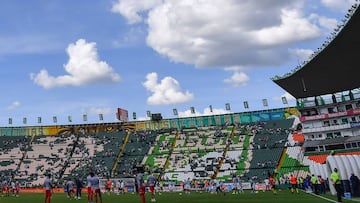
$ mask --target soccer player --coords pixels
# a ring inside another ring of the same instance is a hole
[[[125,194],[125,182],[122,180],[121,179],[120,186],[120,192],[123,194]]]
[[[217,181],[216,185],[217,185],[216,189],[216,193],[218,194],[221,193],[225,196],[226,195],[225,191],[226,193],[226,188],[227,188],[225,184],[224,185],[224,181],[220,180],[222,181]]]
[[[252,190],[251,193],[256,193],[256,183],[254,179],[253,181],[252,177],[249,181],[250,181],[250,185]]]
[[[12,180],[11,183],[11,190],[12,196],[16,196],[16,185],[14,180]]]
[[[209,191],[211,194],[215,193],[216,189],[217,180],[212,178],[210,181]]]
[[[271,178],[270,176],[269,181],[271,185],[271,189],[273,193],[273,194],[277,194],[276,187],[276,183],[274,178],[272,176]]]
[[[115,183],[115,187],[114,192],[115,194],[115,191],[118,196],[120,194],[120,190],[121,184],[120,180],[116,180]]]
[[[106,191],[108,194],[109,196],[111,192],[111,186],[112,184],[110,179],[108,178],[105,183],[105,187]]]
[[[199,192],[199,183],[197,179],[193,179],[193,183],[195,191],[198,192]]]
[[[244,193],[243,185],[243,181],[242,181],[240,176],[239,175],[237,176],[238,182],[238,191],[242,193]]]
[[[163,190],[163,186],[164,184],[162,180],[160,180],[158,184],[159,184],[159,191],[158,192],[160,196],[161,194],[161,193]]]
[[[265,178],[267,179],[264,179],[265,189],[266,190],[270,190],[270,182],[269,178]]]
[[[189,177],[188,179],[184,181],[184,190],[186,194],[190,194],[191,185],[191,181]]]
[[[147,184],[149,188],[149,190],[151,194],[151,202],[156,202],[155,195],[155,189],[156,179],[153,174],[150,173],[148,177],[147,178]]]
[[[93,193],[91,185],[91,176],[89,172],[89,175],[87,177],[87,189],[88,199],[88,203],[92,203],[93,201]]]
[[[16,189],[15,190],[15,196],[18,197],[19,195],[20,189],[20,185],[19,181],[16,181],[15,184]]]
[[[81,191],[83,187],[83,184],[81,180],[79,179],[81,178],[75,178],[76,192],[76,194],[75,199],[76,199],[80,200],[81,198]]]
[[[4,196],[9,196],[9,193],[8,182],[5,178],[2,182],[2,190],[3,196],[6,195]]]
[[[292,173],[290,177],[291,188],[291,192],[294,193],[295,189],[298,194],[299,192],[299,191],[297,187],[298,182],[297,184],[297,179]]]
[[[232,192],[233,190],[232,194],[238,194],[239,192],[239,181],[238,183],[239,179],[237,178],[238,177],[234,175],[232,179],[233,187]]]
[[[52,192],[53,186],[51,182],[51,175],[49,174],[47,174],[44,182],[45,196],[44,203],[50,203],[51,201]]]
[[[90,175],[91,179],[90,177],[91,188],[93,192],[93,195],[95,199],[95,203],[98,203],[98,199],[100,199],[100,203],[102,203],[102,196],[100,188],[100,181],[98,177],[92,172],[90,172]]]
[[[221,192],[222,193],[223,192],[222,189],[223,183],[221,181],[214,179],[213,180],[213,181],[216,193],[219,194]]]
[[[209,187],[210,189],[209,185],[209,181],[205,179],[203,182],[204,186],[205,193],[206,192],[210,192]]]
[[[145,185],[143,175],[144,170],[143,167],[139,167],[141,166],[137,167],[135,171],[136,175],[136,180],[137,192],[139,193],[142,203],[146,203],[145,194]]]
[[[112,183],[110,179],[108,178],[106,182],[106,189],[109,196],[110,196],[112,188]]]
[[[67,185],[68,191],[67,190],[68,196],[67,196],[70,200],[73,196],[74,190],[74,183],[71,179],[67,181]]]

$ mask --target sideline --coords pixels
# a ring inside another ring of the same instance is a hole
[[[322,196],[321,195],[317,195],[313,193],[308,193],[302,190],[301,191],[303,192],[307,194],[308,194],[318,197],[327,201],[337,203],[337,200],[333,200]],[[358,202],[360,202],[360,200],[354,199],[348,199],[342,198],[349,201]]]

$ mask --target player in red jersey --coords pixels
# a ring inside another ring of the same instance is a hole
[[[46,178],[44,182],[45,196],[44,203],[49,203],[51,202],[52,192],[53,186],[51,182],[51,175],[49,174],[45,176],[47,177]]]
[[[89,172],[89,175],[87,177],[87,189],[88,199],[88,203],[94,202],[93,201],[93,193],[91,185],[91,177]]]

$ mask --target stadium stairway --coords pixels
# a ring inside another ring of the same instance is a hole
[[[216,178],[219,173],[223,163],[226,157],[228,151],[229,151],[231,143],[233,142],[229,141],[228,142],[225,148],[220,161],[213,176],[213,178]],[[233,126],[230,136],[229,140],[233,140],[235,134],[235,130],[236,128],[237,127]]]
[[[24,150],[22,154],[22,158],[20,159],[18,164],[15,170],[15,174],[19,171],[21,166],[23,162],[23,161],[27,155],[27,153],[28,149],[27,149],[25,150]],[[36,135],[34,133],[31,137],[31,138],[29,142],[29,146],[31,145]]]
[[[179,131],[176,131],[175,139],[174,140],[172,144],[171,149],[167,158],[164,164],[163,169],[166,169],[168,167],[170,160],[172,154],[176,146],[176,142],[179,138]]]
[[[282,153],[277,166],[276,169],[278,172],[280,170],[285,159],[287,150],[287,147],[284,147],[282,151]]]
[[[75,149],[77,146],[79,142],[80,136],[79,134],[74,135],[76,136],[76,141],[73,143],[72,148],[70,152],[70,154],[68,158],[68,161],[66,161],[63,167],[60,171],[60,173],[58,179],[60,179],[61,180],[66,170],[66,168],[68,168],[70,164],[70,161],[74,154]]]
[[[117,167],[118,165],[118,163],[123,155],[128,141],[131,133],[129,130],[124,140],[124,143],[123,143],[119,152],[117,156],[116,160],[113,165],[111,173],[113,174],[111,175],[114,175]]]

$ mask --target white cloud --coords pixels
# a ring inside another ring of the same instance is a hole
[[[324,27],[325,28],[330,31],[333,31],[339,24],[339,23],[336,19],[324,17],[322,16],[320,16],[318,20],[320,26]]]
[[[202,114],[203,116],[210,115],[218,115],[232,112],[230,111],[228,111],[224,109],[212,108],[212,113],[211,110],[209,107],[204,109]]]
[[[183,92],[178,81],[171,77],[166,77],[162,79],[160,83],[158,83],[158,74],[153,72],[148,74],[147,73],[146,80],[143,84],[143,85],[148,91],[152,93],[152,95],[147,99],[147,103],[150,105],[161,105],[176,104],[188,102],[194,99],[194,95],[188,91]]]
[[[161,1],[163,0],[140,0],[142,1],[135,0],[137,1],[129,0],[118,0],[118,2],[114,3],[111,10],[115,13],[119,13],[124,16],[127,20],[128,23],[131,24],[138,23],[143,21],[143,18],[140,13],[148,10],[163,2]]]
[[[202,114],[199,112],[195,110],[195,113],[191,113],[191,110],[186,110],[182,112],[178,112],[178,115],[180,118],[187,117],[201,116]]]
[[[11,110],[19,108],[21,105],[22,104],[18,101],[14,101],[14,102],[6,108],[9,110]]]
[[[148,26],[147,44],[157,52],[175,62],[193,64],[199,67],[221,67],[241,66],[251,68],[278,65],[286,62],[292,58],[288,48],[297,43],[319,37],[321,33],[316,23],[312,23],[309,18],[301,12],[301,1],[274,0],[254,1],[232,1],[215,0],[209,1],[203,0],[193,1],[195,0],[178,1],[172,0],[152,1],[125,0],[115,5],[121,4],[122,9],[113,9],[113,11],[119,13],[127,18],[129,23],[146,22]]]
[[[297,61],[300,63],[309,59],[309,58],[314,52],[313,50],[307,49],[289,49],[290,53],[292,53],[293,57],[294,57],[299,60]]]
[[[314,24],[318,24],[320,27],[325,28],[324,31],[325,32],[327,33],[332,31],[337,27],[339,23],[336,19],[332,18],[327,18],[329,17],[318,15],[320,14],[312,13],[309,17],[309,18]]]
[[[100,115],[98,114],[109,115],[115,115],[116,112],[117,111],[112,108],[108,107],[91,107],[88,112],[90,113],[88,114]]]
[[[230,71],[234,71],[232,76],[229,78],[224,79],[224,82],[227,83],[231,84],[236,87],[239,86],[246,86],[250,79],[248,75],[246,75],[242,70],[244,69],[240,67],[229,67],[231,68],[227,68],[224,70]]]
[[[280,96],[273,97],[273,100],[282,100],[282,97],[285,97],[287,100],[288,101],[296,100],[295,99],[292,95],[287,92],[286,92]]]
[[[179,111],[178,114],[178,116],[182,118],[183,117],[189,117],[200,116],[217,115],[223,114],[230,113],[230,111],[226,111],[225,109],[220,109],[212,108],[212,112],[211,112],[209,107],[206,108],[202,111],[204,112],[200,112],[195,109],[195,114],[192,114],[190,109],[182,112]]]
[[[291,43],[295,41],[300,41],[317,37],[320,35],[320,31],[318,27],[310,22],[309,19],[304,18],[299,10],[289,10],[283,9],[281,12],[281,24],[269,27],[264,28],[258,31],[255,31],[256,38],[260,44],[269,45],[275,45],[286,44]]]
[[[243,72],[239,71],[235,71],[231,77],[224,80],[225,83],[228,83],[233,85],[234,86],[245,86],[248,82],[251,79]]]
[[[54,76],[49,75],[48,70],[42,69],[38,74],[31,73],[30,77],[34,82],[34,83],[47,89],[64,86],[78,86],[90,84],[99,83],[120,82],[120,76],[114,72],[113,68],[103,61],[99,61],[99,58],[96,47],[96,43],[92,42],[87,43],[84,39],[80,39],[74,44],[70,44],[67,49],[67,52],[69,56],[69,62],[63,66],[68,75]]]
[[[335,10],[345,11],[349,9],[351,5],[355,3],[355,0],[321,0],[321,2],[323,5],[332,9]]]

